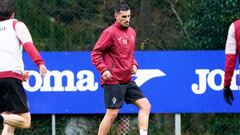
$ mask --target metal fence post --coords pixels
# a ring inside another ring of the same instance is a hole
[[[181,135],[181,114],[175,114],[175,135]]]
[[[52,135],[56,135],[56,119],[54,114],[52,114]]]

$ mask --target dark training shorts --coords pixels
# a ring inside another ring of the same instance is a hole
[[[0,113],[3,112],[8,112],[16,114],[20,113],[24,113],[29,112],[29,108],[26,94],[25,92],[21,81],[17,79],[11,78],[1,78],[0,81]]]
[[[124,100],[127,104],[132,103],[137,100],[143,98],[145,98],[142,91],[139,88],[134,81],[131,81],[131,82],[124,84],[105,84],[103,85],[104,91],[104,96],[105,104],[106,108],[111,109],[117,109],[121,108],[124,102]]]

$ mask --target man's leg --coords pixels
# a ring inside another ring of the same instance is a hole
[[[149,120],[149,116],[151,108],[151,104],[149,102],[147,98],[142,98],[137,100],[133,103],[139,108],[138,119],[138,124],[140,132],[140,135],[147,135],[148,126]]]
[[[0,135],[14,135],[15,127],[11,126],[7,124],[4,124],[4,129],[3,127],[2,134]]]
[[[27,113],[18,114],[2,113],[1,115],[3,118],[3,123],[12,126],[19,128],[30,128],[31,122],[31,117],[29,112]]]
[[[99,127],[98,134],[99,135],[107,135],[108,132],[111,127],[113,122],[116,118],[118,114],[119,110],[120,109],[107,109],[107,111]]]

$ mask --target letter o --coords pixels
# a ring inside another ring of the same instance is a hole
[[[223,81],[222,81],[224,77],[224,71],[223,71],[219,69],[214,69],[216,70],[211,71],[208,76],[207,80],[209,87],[210,87],[214,90],[218,91],[223,89],[223,83],[222,85]],[[221,79],[221,84],[220,85],[216,85],[215,80],[216,75],[220,75]]]
[[[41,75],[37,72],[33,70],[30,70],[29,73],[30,78],[31,76],[35,77],[35,81],[36,79],[35,84],[34,86],[30,86],[29,81],[25,82],[23,82],[23,85],[24,89],[30,92],[35,92],[40,89],[40,88],[42,85],[42,79]]]

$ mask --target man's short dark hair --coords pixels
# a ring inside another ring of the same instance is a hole
[[[12,0],[0,0],[0,21],[6,20],[9,19],[14,12],[14,1]]]
[[[118,3],[115,7],[115,13],[119,13],[121,11],[126,11],[130,10],[130,6],[129,8],[128,4],[124,3]]]

